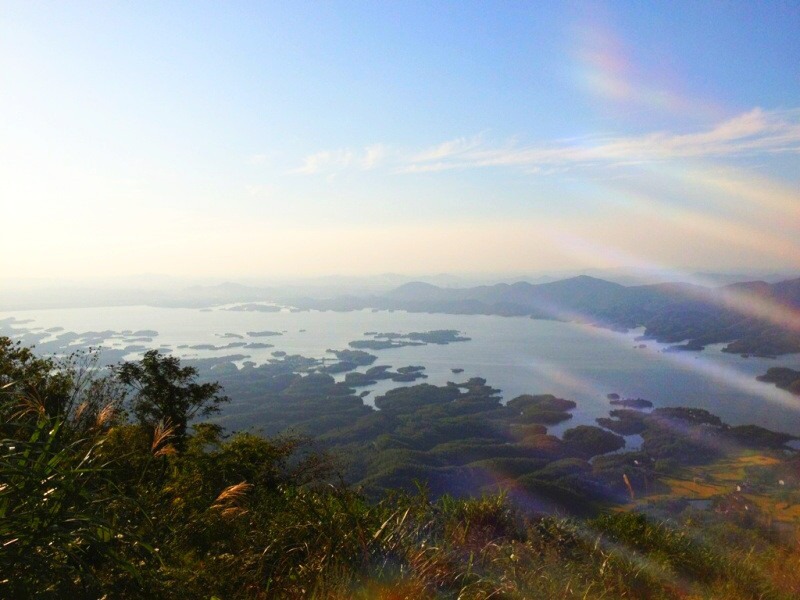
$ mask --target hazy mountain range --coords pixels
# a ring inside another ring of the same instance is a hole
[[[456,314],[479,314],[579,321],[616,329],[645,328],[645,337],[677,345],[675,349],[698,350],[709,344],[727,343],[726,351],[769,356],[800,351],[800,278],[771,282],[759,280],[715,286],[686,283],[660,283],[644,285],[627,285],[586,275],[579,276],[538,283],[522,281],[465,287],[452,286],[454,279],[438,276],[439,285],[429,281],[411,281],[387,288],[387,284],[396,283],[403,276],[383,276],[378,279],[328,280],[263,287],[230,282],[214,285],[197,285],[169,290],[111,288],[94,291],[80,287],[3,293],[0,306],[7,310],[26,308],[125,305],[142,304],[169,307],[202,307],[234,303],[273,302],[290,305],[298,309],[337,310],[377,309]]]
[[[669,283],[629,286],[584,275],[558,281],[538,284],[522,282],[461,288],[445,288],[422,282],[407,283],[384,294],[369,296],[343,296],[330,300],[291,298],[289,303],[303,309],[350,310],[367,308],[457,314],[483,314],[580,321],[617,329],[645,327],[645,337],[678,345],[675,350],[699,350],[708,344],[727,343],[726,350],[737,353],[770,356],[800,351],[800,278],[771,283],[755,281],[712,287],[686,283]]]

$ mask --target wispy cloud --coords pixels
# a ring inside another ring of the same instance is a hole
[[[413,150],[398,150],[385,145],[376,145],[357,151],[346,149],[319,152],[306,157],[301,165],[290,172],[297,174],[311,174],[353,168],[364,170],[384,166],[396,173],[414,173],[492,167],[516,167],[532,173],[545,173],[590,166],[614,167],[676,159],[708,158],[713,159],[785,153],[800,154],[800,109],[771,111],[755,108],[750,111],[718,123],[704,130],[685,133],[660,131],[631,136],[591,137],[525,145],[514,139],[501,142],[491,141],[484,135],[456,138],[425,148]]]
[[[381,144],[373,144],[360,151],[356,151],[348,149],[341,149],[333,151],[323,151],[312,154],[305,158],[302,165],[291,170],[290,174],[307,174],[330,173],[349,168],[354,168],[362,170],[370,170],[380,165],[387,156],[387,147]]]
[[[465,149],[455,144],[450,154],[442,151],[448,145],[443,143],[430,151],[431,159],[425,159],[427,152],[422,152],[406,166],[405,170],[411,172],[464,168],[500,166],[515,166],[527,168],[566,167],[593,165],[619,166],[633,163],[685,158],[719,158],[766,153],[800,153],[800,110],[767,112],[756,108],[704,131],[685,133],[655,132],[638,136],[621,136],[553,144],[527,145],[508,143],[494,146],[485,143]]]
[[[361,168],[366,170],[371,169],[379,165],[383,161],[386,156],[387,151],[385,146],[381,144],[375,144],[366,148],[360,160],[360,164]]]
[[[480,135],[468,138],[463,137],[447,141],[422,151],[417,154],[410,157],[410,162],[435,162],[444,159],[448,159],[480,148],[484,143],[484,137]]]
[[[349,167],[352,161],[353,155],[352,151],[338,150],[340,151],[323,151],[312,154],[305,158],[302,166],[292,169],[289,173],[296,174],[314,174],[319,173],[325,170],[334,170]]]

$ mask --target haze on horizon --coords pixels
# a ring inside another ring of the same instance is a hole
[[[2,2],[0,25],[0,190],[7,227],[0,241],[0,279],[113,277],[151,272],[192,277],[308,277],[328,274],[529,272],[620,267],[677,273],[701,270],[797,270],[800,265],[800,6],[795,2],[731,3],[353,3],[129,4]]]

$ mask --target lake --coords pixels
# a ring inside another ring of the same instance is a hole
[[[208,310],[131,306],[123,307],[6,311],[0,317],[32,321],[5,327],[4,332],[34,329],[22,339],[28,342],[44,335],[41,330],[57,326],[75,332],[111,330],[157,330],[151,342],[133,342],[150,347],[168,346],[175,355],[192,358],[244,354],[257,364],[271,359],[274,350],[322,359],[328,349],[343,349],[369,331],[402,333],[455,328],[472,340],[444,345],[409,346],[369,352],[378,356],[377,365],[424,365],[428,383],[439,384],[480,376],[509,399],[523,393],[552,393],[578,402],[573,419],[549,430],[555,434],[578,424],[591,424],[598,416],[606,416],[611,407],[605,395],[613,391],[624,397],[642,397],[659,406],[689,406],[707,409],[731,424],[755,424],[793,434],[800,434],[800,398],[754,379],[772,366],[800,367],[800,354],[773,359],[746,358],[724,353],[716,346],[701,352],[664,352],[665,345],[634,340],[642,331],[620,333],[585,325],[516,317],[411,313],[399,311],[306,312],[238,312],[216,308]],[[233,348],[225,351],[178,349],[179,345],[214,344],[219,346],[238,341],[271,343],[275,347],[263,349]],[[382,381],[371,387],[365,402],[402,383]],[[249,338],[246,331],[282,331],[280,336]],[[129,343],[112,337],[102,345],[120,350]],[[245,336],[243,340],[220,337],[227,333]],[[463,373],[453,375],[452,368],[464,369]]]

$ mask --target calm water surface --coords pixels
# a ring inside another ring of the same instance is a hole
[[[366,331],[405,333],[438,329],[456,329],[473,339],[469,342],[408,347],[369,352],[379,356],[375,364],[425,366],[428,383],[439,384],[481,376],[507,399],[523,393],[551,393],[577,401],[573,420],[549,430],[553,433],[607,415],[610,407],[605,395],[614,391],[625,397],[645,397],[657,406],[678,405],[706,408],[733,425],[751,423],[800,435],[800,399],[753,378],[773,365],[800,368],[800,355],[789,355],[775,360],[728,355],[715,346],[699,353],[668,353],[662,345],[647,341],[642,349],[634,338],[642,332],[617,333],[588,326],[516,317],[408,313],[400,311],[306,312],[243,312],[134,306],[124,307],[3,312],[0,316],[34,320],[20,327],[63,327],[68,331],[133,330],[150,329],[160,332],[148,346],[168,346],[181,357],[201,357],[247,354],[254,362],[268,361],[275,350],[317,358],[325,357],[327,349],[344,349],[351,340],[363,339]],[[222,351],[177,350],[178,345],[208,343],[220,345],[239,340],[217,337],[226,333],[245,335],[245,341],[274,343],[274,348],[258,349],[235,348]],[[381,380],[364,400],[371,404],[374,397],[400,384]],[[281,337],[247,338],[246,331],[281,330]],[[452,374],[451,368],[464,368],[463,374]],[[128,344],[114,341],[117,348]]]

